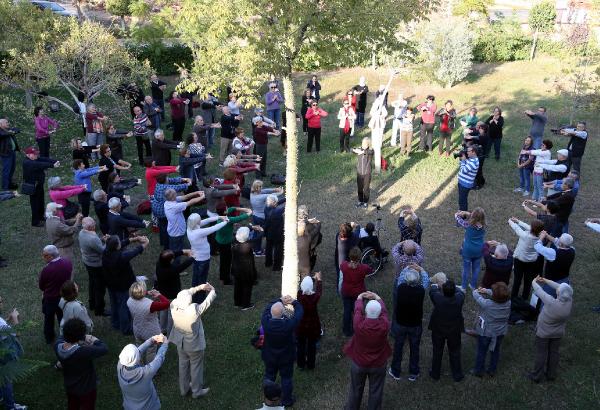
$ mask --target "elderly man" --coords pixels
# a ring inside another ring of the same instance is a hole
[[[152,149],[149,137],[149,133],[148,126],[150,125],[150,121],[147,115],[143,112],[142,108],[136,105],[133,108],[134,119],[133,117],[133,135],[135,136],[139,163],[142,167],[144,164],[144,147],[146,152],[146,156],[152,156]]]
[[[267,198],[265,204],[265,218],[264,233],[266,241],[265,255],[266,253],[265,264],[266,267],[272,267],[273,272],[282,270],[283,256],[284,227],[285,198],[280,199],[275,195],[271,194]]]
[[[422,247],[412,240],[406,240],[398,243],[392,249],[392,254],[396,267],[396,279],[398,277],[404,268],[411,264],[422,265],[424,260],[424,255]]]
[[[105,287],[103,279],[102,262],[102,256],[105,249],[105,242],[109,235],[100,238],[96,233],[96,224],[93,218],[89,217],[85,217],[82,221],[82,229],[79,233],[79,243],[82,261],[88,273],[89,308],[95,312],[96,316],[106,316],[104,299],[105,291]]]
[[[177,149],[179,146],[179,142],[165,139],[164,133],[162,129],[157,129],[154,133],[154,137],[152,143],[152,157],[154,162],[156,166],[171,166],[171,150]]]
[[[509,285],[513,266],[513,254],[508,248],[506,244],[495,241],[485,241],[483,249],[483,254],[485,265],[485,272],[482,279],[481,286],[486,289],[490,289],[493,284],[497,282],[503,282],[507,285]]]
[[[147,228],[151,223],[142,219],[134,215],[121,211],[121,200],[115,196],[108,201],[109,212],[108,213],[108,218],[109,234],[118,236],[122,241],[128,237],[130,233],[130,230],[142,229]]]
[[[581,160],[585,150],[586,142],[587,144],[588,133],[586,129],[586,123],[583,121],[578,121],[576,128],[566,128],[561,130],[560,134],[570,137],[568,145],[569,163],[570,167],[580,173]]]
[[[48,245],[43,248],[42,257],[46,265],[39,274],[38,283],[39,289],[43,292],[42,305],[42,312],[44,315],[44,335],[47,344],[53,343],[55,336],[54,319],[55,315],[59,324],[62,319],[62,312],[58,305],[61,298],[60,291],[63,284],[72,278],[73,265],[70,260],[62,258],[56,246],[52,245]]]
[[[432,379],[436,381],[440,379],[441,368],[441,364],[445,343],[448,347],[451,371],[454,381],[458,382],[464,379],[461,362],[461,335],[464,330],[464,321],[462,312],[465,296],[463,292],[458,290],[453,280],[447,280],[441,287],[441,291],[438,285],[432,285],[429,295],[434,307],[430,317],[429,328],[431,331],[433,349],[432,356],[432,365],[429,374]]]
[[[423,304],[425,293],[424,278],[428,278],[427,273],[420,267],[414,265],[404,269],[400,276],[396,282],[394,292],[394,320],[392,326],[392,332],[395,338],[394,353],[392,363],[389,372],[390,376],[396,380],[400,380],[404,342],[408,338],[410,350],[409,369],[408,381],[415,382],[420,373],[419,362],[419,350],[422,331]],[[401,281],[402,276],[404,280]]]
[[[384,302],[377,294],[370,292],[364,292],[356,298],[354,313],[354,335],[344,347],[344,353],[352,360],[351,369],[351,381],[345,410],[358,410],[361,405],[364,387],[367,377],[369,380],[369,390],[368,409],[382,409],[383,390],[385,379],[386,363],[392,351],[387,339],[390,328],[390,322]]]
[[[573,237],[569,234],[563,234],[557,239],[546,232],[542,231],[539,238],[534,247],[537,253],[543,256],[546,262],[544,269],[544,278],[551,280],[558,283],[569,283],[570,268],[575,258],[575,249],[571,246],[573,242]],[[554,297],[556,296],[555,290],[550,287],[544,287],[545,291]],[[543,245],[547,242],[547,246]]]
[[[46,169],[60,166],[60,162],[53,159],[43,157],[39,157],[39,151],[34,147],[27,147],[25,151],[26,158],[23,159],[23,193],[29,195],[30,199],[30,204],[32,216],[31,221],[32,226],[37,227],[44,227],[44,195],[45,171]]]
[[[179,384],[181,396],[185,396],[191,391],[193,399],[206,395],[210,388],[204,388],[204,352],[206,348],[206,343],[203,325],[201,317],[208,309],[216,298],[216,292],[210,284],[206,283],[198,286],[180,291],[171,303],[170,311],[173,321],[173,326],[169,336],[170,341],[177,346],[179,361]],[[200,304],[192,303],[192,296],[199,291],[209,292],[207,298]]]
[[[260,169],[256,171],[257,178],[267,176],[266,172],[267,160],[268,136],[279,136],[281,132],[267,125],[259,118],[254,125],[253,136],[256,146],[255,144],[254,152],[261,157],[260,164]]]
[[[157,103],[161,110],[160,113],[161,119],[163,120],[165,119],[164,112],[164,91],[166,88],[166,83],[162,81],[158,78],[156,74],[152,74],[150,78],[150,82],[151,92],[153,100]]]
[[[0,157],[2,164],[2,190],[16,189],[17,185],[12,182],[12,179],[14,174],[16,162],[16,156],[15,151],[19,149],[15,136],[21,131],[16,128],[11,128],[8,119],[0,119]]]
[[[83,216],[81,213],[78,213],[75,218],[69,220],[65,220],[59,216],[58,211],[63,206],[53,202],[47,204],[45,213],[46,219],[46,230],[51,243],[57,247],[61,256],[73,261],[73,247],[75,239],[75,235],[80,227]]]
[[[539,107],[536,113],[530,110],[526,110],[524,113],[531,118],[532,122],[529,134],[533,139],[533,149],[540,149],[544,132],[544,129],[547,122],[547,115],[545,107]]]
[[[544,375],[548,381],[556,380],[559,360],[559,348],[561,339],[565,332],[566,322],[571,315],[573,291],[569,284],[565,283],[560,284],[551,280],[538,276],[532,282],[535,295],[537,295],[543,303],[543,306],[537,320],[535,346],[535,358],[534,369],[526,376],[535,383],[539,383]],[[542,285],[548,286],[556,292],[557,296],[553,297],[542,288]]]
[[[162,111],[158,104],[155,103],[152,96],[145,96],[143,105],[142,106],[144,112],[150,121],[152,129],[156,130],[160,128],[161,116]]]
[[[177,196],[177,192],[173,189],[167,189],[164,194],[165,198],[164,207],[165,215],[167,219],[167,232],[169,236],[169,249],[175,252],[183,250],[186,233],[186,224],[185,217],[183,213],[186,209],[204,200],[204,191],[198,191],[181,196]]]
[[[282,399],[282,405],[287,406],[292,406],[295,400],[293,396],[293,370],[296,357],[296,329],[303,316],[303,307],[298,301],[287,295],[268,304],[262,315],[261,324],[264,331],[264,343],[261,354],[265,367],[265,373],[264,380],[276,381],[278,371],[281,376],[281,384],[283,392]],[[294,313],[291,317],[284,315],[284,305],[292,304]]]
[[[167,231],[168,221],[165,214],[164,204],[165,202],[165,193],[168,189],[172,189],[178,192],[182,192],[188,189],[192,181],[186,178],[174,177],[169,178],[167,173],[161,173],[156,178],[156,184],[153,196],[151,202],[153,216],[158,220],[160,246],[161,245],[164,249],[169,249],[169,237]]]
[[[562,183],[561,188],[563,190],[547,197],[546,203],[553,202],[556,204],[558,208],[556,214],[558,224],[562,233],[568,233],[568,219],[572,211],[575,198],[575,194],[573,191],[574,181],[569,178],[565,178]]]

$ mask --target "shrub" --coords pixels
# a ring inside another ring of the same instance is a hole
[[[193,60],[193,56],[191,50],[186,46],[178,43],[170,44],[166,44],[159,42],[154,42],[150,44],[142,44],[128,45],[127,47],[136,57],[140,61],[148,60],[151,66],[156,73],[160,75],[170,75],[178,73],[177,66],[183,66],[190,67]]]
[[[483,27],[477,33],[473,50],[474,60],[480,62],[501,62],[508,61],[523,60],[528,58],[531,45],[531,39],[523,33],[518,21],[502,19]]]

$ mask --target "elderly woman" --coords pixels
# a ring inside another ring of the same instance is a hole
[[[316,262],[316,248],[320,243],[322,238],[321,229],[321,222],[314,218],[309,218],[308,208],[304,205],[298,207],[297,247],[298,249],[298,269],[301,278],[309,274],[313,269]]]
[[[72,219],[66,220],[58,214],[62,207],[62,206],[53,202],[47,204],[45,213],[46,221],[45,228],[51,243],[57,247],[61,256],[73,261],[73,247],[75,240],[75,236],[81,224],[82,214],[78,214]]]
[[[59,302],[59,306],[63,313],[63,316],[59,324],[60,330],[60,334],[63,334],[63,329],[64,325],[68,320],[76,318],[82,320],[86,326],[86,334],[91,334],[93,330],[93,323],[83,303],[77,299],[79,290],[78,286],[74,281],[70,280],[63,283],[63,284],[60,290],[61,298]]]
[[[241,222],[250,217],[252,213],[251,209],[230,207],[231,208],[220,207],[216,208],[220,216],[227,220],[226,225],[216,232],[215,238],[219,251],[220,279],[224,285],[231,285],[232,248],[234,224]]]
[[[480,270],[480,261],[482,257],[484,239],[486,231],[485,226],[485,214],[483,208],[477,207],[472,212],[462,211],[455,212],[455,218],[457,225],[465,229],[465,233],[463,243],[461,249],[461,254],[463,259],[462,280],[460,288],[464,293],[468,285],[473,289],[477,288],[477,283]]]
[[[45,157],[50,157],[49,153],[50,149],[50,136],[57,130],[59,126],[58,122],[45,115],[43,108],[38,106],[34,110],[35,137],[40,151],[40,156]]]
[[[126,170],[131,168],[131,164],[121,159],[116,160],[118,161],[113,160],[111,156],[112,154],[110,146],[106,144],[100,145],[100,151],[101,157],[99,161],[99,166],[104,166],[106,170],[99,173],[98,178],[102,188],[106,192],[108,192],[109,176],[112,172],[116,170],[117,174],[120,170]]]
[[[104,116],[101,112],[99,112],[94,104],[88,104],[86,111],[85,117],[86,129],[87,132],[86,137],[86,141],[88,146],[92,146],[101,145],[104,143],[104,122],[109,118]],[[92,152],[91,156],[93,160],[97,158],[97,154]]]
[[[322,283],[321,272],[315,272],[314,277],[305,276],[302,281],[296,298],[303,308],[303,316],[297,328],[297,364],[298,368],[302,369],[306,368],[311,370],[315,368],[316,354],[316,346],[321,334],[321,324],[317,307],[322,293]]]
[[[522,299],[528,300],[530,295],[531,288],[530,284],[533,279],[540,274],[543,266],[543,258],[539,256],[535,248],[535,244],[544,228],[543,222],[536,219],[532,220],[531,226],[513,217],[508,222],[510,226],[517,235],[519,239],[514,251],[514,282],[512,288],[512,297],[518,296],[519,291],[522,281],[523,285]]]
[[[153,378],[163,364],[168,347],[168,340],[166,336],[159,333],[147,340],[138,347],[132,344],[125,346],[119,355],[119,360],[117,368],[117,373],[119,384],[123,398],[123,408],[130,410],[144,409],[145,410],[160,410],[161,404],[156,389],[153,383]],[[153,361],[145,365],[141,364],[141,357],[150,347],[160,345]]]
[[[127,306],[132,317],[133,333],[137,343],[141,344],[146,340],[152,337],[152,335],[161,333],[161,327],[159,322],[158,313],[169,308],[170,301],[156,290],[147,291],[145,282],[141,281],[136,281],[129,287],[129,298],[127,301]],[[141,361],[146,364],[151,362],[156,354],[156,347],[154,344],[145,351]]]
[[[494,241],[485,241],[483,249],[483,256],[485,264],[485,271],[481,283],[481,287],[487,289],[491,289],[492,285],[497,282],[502,282],[508,285],[510,281],[510,277],[512,272],[513,262],[513,255],[505,244]]]
[[[247,227],[240,227],[235,235],[237,242],[232,247],[231,271],[234,281],[234,305],[244,311],[254,308],[255,305],[251,302],[252,288],[257,279],[257,274],[254,257],[252,249],[252,244],[248,242],[251,230]]]
[[[422,231],[423,231],[419,217],[416,214],[411,208],[407,208],[400,211],[400,216],[398,220],[398,226],[400,230],[401,238],[401,242],[409,239],[415,242],[420,245],[422,237]]]
[[[271,194],[281,195],[283,192],[283,188],[273,188],[267,189],[263,188],[263,180],[255,180],[251,186],[250,197],[251,208],[253,212],[253,224],[258,225],[264,228],[265,222],[265,209],[267,197]],[[254,240],[254,250],[255,256],[261,256],[265,253],[262,252],[262,236],[258,235]]]
[[[531,282],[536,296],[540,298],[543,303],[543,306],[537,320],[535,346],[536,350],[534,368],[532,372],[528,373],[528,378],[536,383],[540,382],[544,374],[549,382],[556,379],[559,359],[559,347],[561,339],[564,335],[565,331],[566,322],[570,316],[572,307],[573,290],[567,282],[559,284],[553,281],[538,276]],[[542,288],[543,284],[555,290],[557,297],[553,297]]]
[[[60,177],[56,176],[52,176],[48,180],[49,195],[52,201],[62,206],[62,208],[58,210],[58,215],[61,217],[65,217],[65,210],[67,214],[66,217],[68,219],[74,217],[79,210],[79,206],[74,203],[68,201],[69,198],[76,196],[87,190],[87,186],[85,184],[75,185],[62,185],[62,181]]]
[[[125,196],[125,191],[133,188],[137,186],[141,185],[141,179],[133,178],[129,178],[125,179],[120,176],[117,172],[113,171],[109,176],[108,181],[108,193],[109,199],[113,197],[117,197],[122,200]]]
[[[201,143],[204,147],[208,147],[212,145],[212,141],[209,141],[209,136],[212,130],[213,134],[215,128],[221,128],[221,123],[211,123],[209,124],[205,123],[204,119],[201,115],[197,115],[195,119],[193,127],[193,131],[198,137],[199,143]]]
[[[366,292],[365,277],[373,271],[368,265],[360,263],[362,253],[358,247],[353,247],[349,253],[349,261],[343,261],[340,266],[341,286],[340,292],[343,300],[343,332],[346,337],[351,337],[354,332],[352,318],[355,302],[358,296],[364,292]]]
[[[487,369],[487,374],[492,377],[495,375],[499,358],[501,342],[508,329],[508,321],[511,311],[511,305],[510,296],[507,285],[503,282],[496,282],[491,287],[491,289],[479,288],[472,292],[474,299],[480,307],[475,329],[478,337],[476,363],[473,373],[476,377],[482,377],[484,372],[485,362],[488,349],[491,353],[491,357],[489,365]]]

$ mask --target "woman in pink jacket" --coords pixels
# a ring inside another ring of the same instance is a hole
[[[321,124],[321,118],[325,117],[329,114],[322,109],[318,107],[318,102],[313,100],[310,108],[306,111],[305,117],[308,121],[308,136],[307,153],[312,151],[313,140],[315,141],[316,151],[319,152],[320,150]]]
[[[54,133],[58,129],[59,125],[58,122],[46,116],[42,107],[37,106],[34,110],[35,137],[40,151],[40,156],[45,157],[50,157],[49,153],[50,145],[50,135]]]
[[[61,183],[61,178],[57,176],[49,177],[48,183],[49,191],[49,195],[52,201],[61,205],[64,207],[56,211],[61,218],[69,219],[75,216],[79,210],[74,210],[67,209],[67,199],[78,195],[86,190],[86,185],[62,186]],[[67,214],[65,217],[65,210]]]

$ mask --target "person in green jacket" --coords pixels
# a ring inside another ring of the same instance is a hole
[[[229,222],[222,228],[216,232],[215,237],[219,251],[220,259],[220,279],[224,285],[231,285],[231,259],[232,257],[231,244],[233,240],[233,236],[234,224],[238,223],[247,219],[252,215],[252,210],[247,208],[232,207],[226,208],[223,206],[217,206],[217,213],[222,216],[227,214]],[[237,216],[232,216],[237,212],[241,213]]]

